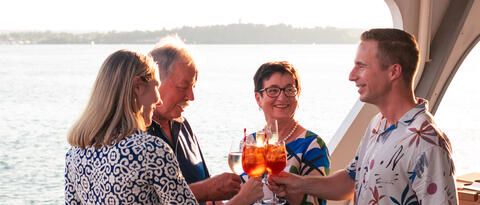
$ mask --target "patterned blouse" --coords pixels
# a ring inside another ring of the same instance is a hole
[[[355,180],[355,204],[398,205],[441,204],[450,205],[458,203],[453,172],[453,162],[450,155],[446,136],[436,128],[431,115],[427,110],[427,100],[420,99],[421,103],[409,111],[395,124],[387,126],[387,120],[380,114],[373,118],[358,149],[355,157],[347,169],[347,173]]]
[[[287,165],[284,171],[304,176],[307,175],[313,176],[317,175],[321,176],[325,176],[329,174],[330,166],[330,156],[326,144],[318,135],[311,131],[307,130],[299,135],[295,140],[286,144],[287,153]],[[327,201],[311,195],[304,195],[304,196],[300,204],[307,205],[325,205]],[[271,198],[271,192],[265,185],[264,190],[265,198]],[[245,173],[241,175],[243,178],[247,177]],[[252,134],[256,136],[256,133]]]
[[[170,147],[161,139],[139,131],[111,146],[106,146],[97,149],[91,147],[84,149],[76,147],[71,147],[66,154],[65,183],[65,204],[187,204],[197,204],[194,196],[185,181],[179,169],[178,163]]]

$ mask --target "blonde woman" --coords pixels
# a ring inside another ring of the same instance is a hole
[[[85,110],[68,134],[68,141],[71,146],[66,155],[65,182],[65,204],[198,204],[184,179],[179,169],[178,163],[170,147],[162,140],[146,133],[146,127],[151,124],[153,112],[156,105],[162,103],[158,90],[160,83],[158,69],[153,62],[150,57],[127,50],[119,50],[108,57],[101,67],[93,88],[92,94]]]

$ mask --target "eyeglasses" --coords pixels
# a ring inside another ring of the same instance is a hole
[[[294,97],[296,96],[298,92],[297,88],[293,86],[289,86],[289,87],[282,88],[276,87],[272,87],[264,88],[258,91],[259,92],[264,92],[265,90],[266,95],[272,98],[275,98],[279,96],[282,91],[284,92],[285,96],[290,97]]]

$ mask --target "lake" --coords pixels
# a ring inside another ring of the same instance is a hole
[[[99,67],[105,58],[118,49],[125,48],[147,53],[154,45],[0,45],[0,204],[63,204],[63,188],[64,156],[69,146],[66,142],[66,132],[82,111],[88,98]],[[296,116],[302,125],[322,136],[327,143],[357,99],[357,89],[352,82],[348,82],[348,74],[352,66],[356,48],[354,44],[344,45],[192,45],[191,50],[199,68],[199,78],[195,93],[195,100],[185,113],[198,137],[211,173],[216,174],[229,170],[227,163],[227,153],[232,139],[241,139],[244,127],[250,132],[262,127],[264,118],[255,101],[253,91],[253,76],[256,70],[262,63],[273,60],[289,60],[299,71],[303,87]],[[480,170],[477,147],[480,142],[478,135],[480,131],[479,123],[480,87],[475,83],[480,75],[480,49],[474,49],[457,75],[460,80],[454,80],[436,115],[439,126],[450,136],[454,149],[454,157],[459,174]]]

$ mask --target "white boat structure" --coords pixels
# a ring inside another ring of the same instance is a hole
[[[415,80],[415,95],[429,100],[430,110],[434,115],[441,102],[442,98],[463,61],[472,49],[480,39],[480,0],[384,0],[390,10],[394,27],[408,32],[416,36],[420,49],[420,67]],[[371,119],[378,111],[374,106],[357,101],[337,131],[328,144],[331,154],[332,165],[331,170],[333,172],[346,167],[353,157],[366,127]],[[329,202],[329,204],[347,204],[350,202]]]

